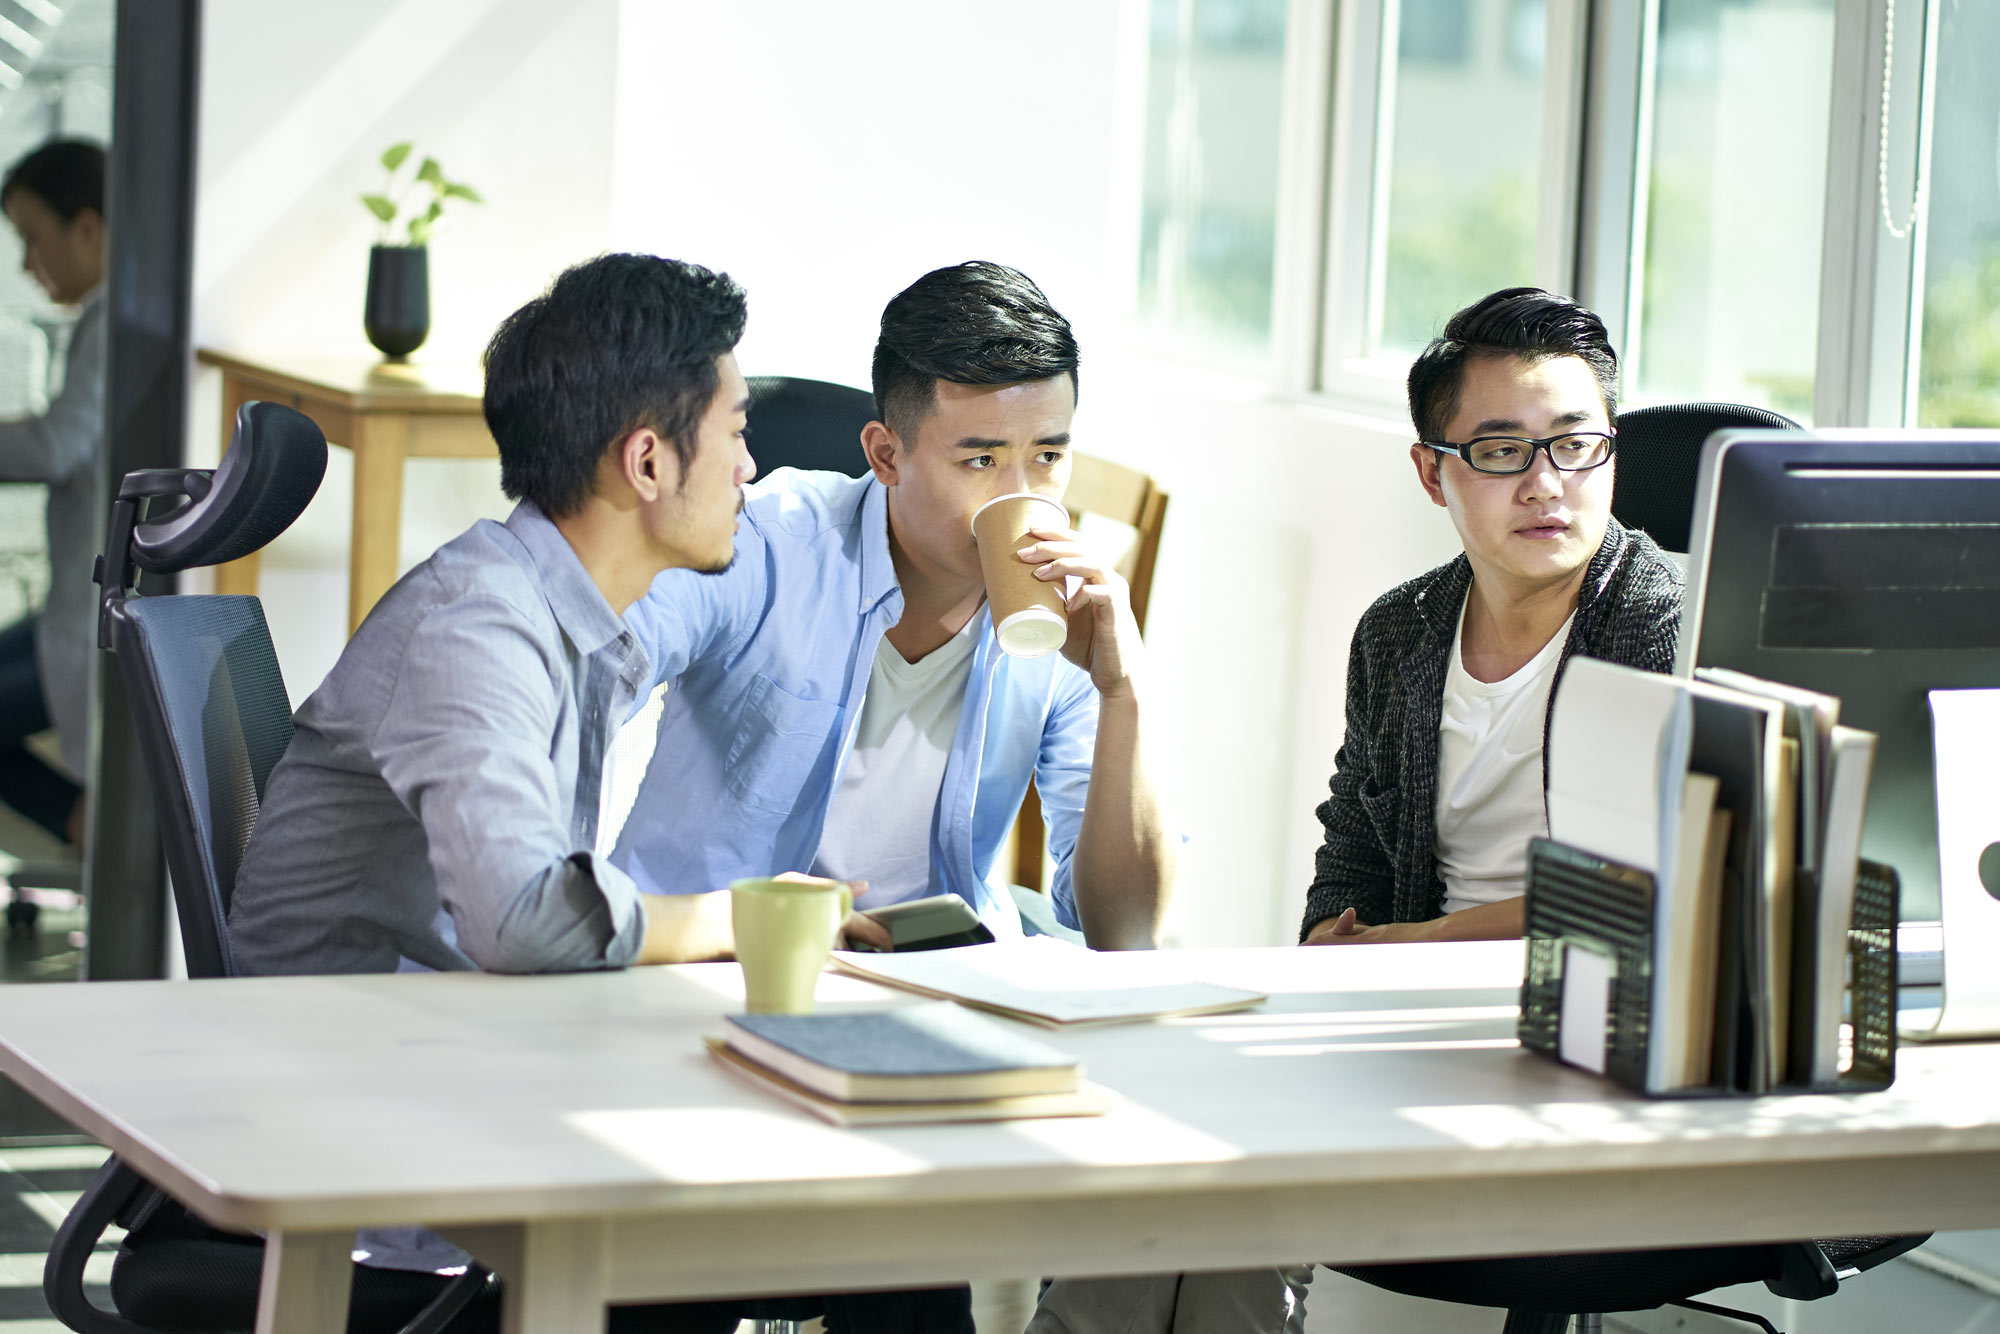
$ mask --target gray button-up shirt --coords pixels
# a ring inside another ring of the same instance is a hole
[[[0,482],[30,482],[47,484],[46,523],[51,586],[36,629],[37,659],[44,699],[59,737],[65,766],[79,779],[86,773],[96,658],[96,590],[90,578],[101,538],[105,507],[103,465],[106,334],[105,290],[101,285],[85,298],[70,336],[61,385],[42,416],[0,424]]]
[[[595,586],[565,538],[541,511],[524,502],[503,525],[483,520],[402,578],[372,611],[326,679],[295,715],[296,735],[273,774],[234,890],[228,929],[236,968],[250,974],[380,972],[407,966],[522,973],[622,966],[636,958],[646,925],[638,891],[626,874],[593,855],[604,761],[609,741],[651,673],[647,655]]]

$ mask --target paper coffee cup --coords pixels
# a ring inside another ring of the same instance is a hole
[[[847,884],[835,882],[799,882],[765,878],[735,880],[729,885],[736,954],[744,975],[747,1011],[754,1013],[810,1014],[814,1011],[816,983],[841,928],[852,909],[852,890]]]
[[[1061,582],[1045,582],[1035,577],[1036,567],[1020,561],[1016,554],[1026,543],[1030,528],[1069,525],[1069,512],[1056,500],[1034,493],[1010,493],[985,502],[974,514],[970,524],[979,551],[988,604],[1001,649],[1014,656],[1034,658],[1059,650],[1067,639],[1068,627]]]

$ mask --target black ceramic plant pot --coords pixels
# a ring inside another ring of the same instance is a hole
[[[371,248],[363,324],[370,342],[391,361],[403,360],[426,340],[429,324],[427,249],[421,246],[375,246]]]

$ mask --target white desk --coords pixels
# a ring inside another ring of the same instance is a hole
[[[509,1330],[574,1334],[605,1300],[910,1285],[968,1279],[1230,1267],[1303,1259],[1359,1261],[2000,1226],[2000,1046],[1905,1049],[1899,1083],[1881,1095],[1649,1103],[1522,1053],[1511,1042],[1520,947],[1502,944],[1199,952],[1178,956],[1200,975],[1274,993],[1258,1013],[1055,1036],[1129,1102],[1105,1118],[838,1131],[738,1083],[701,1053],[698,1039],[741,994],[731,965],[557,977],[387,976],[0,989],[0,1067],[215,1224],[270,1231],[261,1329],[311,1334],[343,1328],[347,1253],[355,1226],[418,1221],[436,1224],[509,1279]],[[826,978],[823,1004],[883,998],[866,984]]]

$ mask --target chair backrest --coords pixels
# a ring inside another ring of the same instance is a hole
[[[198,595],[137,599],[128,603],[117,656],[150,779],[175,896],[187,969],[191,977],[222,977],[234,973],[225,924],[238,869],[259,814],[267,779],[293,736],[289,700],[258,598]]]
[[[1128,583],[1134,617],[1142,632],[1145,627],[1155,566],[1168,498],[1149,475],[1087,454],[1073,453],[1071,479],[1064,500],[1078,529],[1094,527],[1093,519],[1111,520],[1128,531],[1114,565]]]
[[[873,396],[869,391],[819,380],[791,377],[749,377],[750,405],[747,414],[750,450],[761,478],[778,467],[840,472],[857,478],[869,470],[859,438],[864,425],[876,419]]]
[[[148,470],[126,475],[114,504],[102,571],[100,642],[115,655],[152,786],[190,977],[221,977],[234,972],[225,922],[242,855],[256,823],[268,777],[293,736],[289,702],[259,599],[242,596],[138,596],[129,591],[137,568],[164,573],[231,560],[258,549],[287,528],[310,501],[324,472],[327,445],[317,426],[297,412],[267,402],[242,407],[229,450],[216,471]],[[157,518],[147,516],[148,506],[182,500]]]
[[[1712,433],[1726,429],[1798,429],[1798,423],[1765,409],[1744,405],[1701,402],[1652,406],[1619,413],[1617,424],[1616,476],[1611,513],[1622,525],[1646,531],[1663,549],[1687,552],[1702,447]]]

